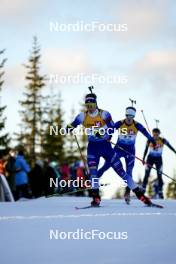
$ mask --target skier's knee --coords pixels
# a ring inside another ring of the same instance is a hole
[[[111,165],[116,172],[121,171],[119,170],[123,170],[122,164],[119,158],[118,158],[116,153],[115,153],[112,158],[111,161]]]

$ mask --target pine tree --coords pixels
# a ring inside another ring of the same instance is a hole
[[[63,118],[64,114],[62,110],[62,102],[61,95],[60,93],[57,95],[51,95],[48,99],[47,110],[48,108],[47,118],[46,116],[44,121],[45,125],[45,128],[43,136],[43,152],[42,156],[49,159],[50,160],[55,160],[60,162],[58,163],[63,163],[65,159],[65,150],[64,146],[65,142],[65,136],[60,134],[60,129],[64,127],[64,123]]]
[[[36,153],[40,151],[40,144],[39,140],[40,136],[40,128],[41,114],[40,103],[43,98],[41,93],[43,88],[45,85],[45,80],[46,80],[45,76],[40,74],[40,61],[41,57],[40,52],[40,47],[38,46],[38,42],[36,37],[34,37],[32,50],[27,64],[23,65],[27,69],[27,73],[25,78],[27,82],[26,91],[23,93],[25,98],[20,103],[23,109],[20,111],[22,118],[20,125],[25,132],[24,134],[20,135],[20,138],[23,138],[24,147],[27,151],[33,164],[36,160]],[[18,143],[21,145],[21,142]]]
[[[1,150],[3,148],[7,148],[8,145],[10,141],[8,133],[5,133],[4,135],[3,131],[5,127],[5,123],[6,119],[3,115],[4,115],[4,112],[6,108],[6,106],[2,106],[1,101],[1,96],[0,98],[0,146]],[[2,87],[4,83],[3,77],[4,73],[4,70],[3,69],[5,64],[7,60],[6,58],[5,58],[0,61],[0,92],[2,91]],[[3,55],[5,51],[6,50],[1,50],[0,53],[0,55]]]

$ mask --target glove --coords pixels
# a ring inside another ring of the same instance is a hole
[[[100,131],[96,130],[94,132],[94,136],[98,138],[101,138],[102,137],[99,132]]]
[[[112,136],[113,135],[109,135],[108,139],[106,140],[109,142],[111,142]]]
[[[67,125],[66,129],[67,133],[71,132],[75,129],[74,128],[70,123],[69,125]]]
[[[143,165],[145,165],[146,161],[145,163],[145,159],[142,160]]]

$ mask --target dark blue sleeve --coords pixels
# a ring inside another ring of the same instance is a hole
[[[114,132],[114,122],[113,122],[111,114],[107,111],[103,111],[102,116],[103,120],[105,121],[106,125],[108,128],[107,127],[108,133],[108,135],[104,135],[106,136],[104,138],[108,139],[109,137],[110,139]]]
[[[163,143],[171,150],[175,153],[176,153],[176,151],[168,141],[168,139],[167,141],[164,137],[163,139]]]
[[[117,121],[114,126],[116,129],[121,128],[119,127],[123,124],[122,123],[121,121]]]
[[[83,121],[81,117],[81,114],[78,114],[74,120],[71,124],[71,127],[72,125],[75,129],[78,125],[82,124],[82,120]]]
[[[154,140],[152,136],[151,136],[143,125],[139,123],[136,123],[136,127],[149,141],[153,142]]]
[[[114,128],[114,122],[113,121],[110,113],[107,113],[105,121],[108,128]]]

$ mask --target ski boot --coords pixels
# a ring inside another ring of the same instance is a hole
[[[130,202],[130,189],[127,185],[124,196],[125,201],[129,206]]]
[[[99,194],[99,189],[94,189],[96,190],[92,190],[92,196],[93,200],[91,202],[91,206],[94,207],[98,207],[100,205],[101,199],[100,195]]]
[[[138,187],[133,190],[133,191],[136,195],[139,200],[140,200],[145,204],[149,206],[152,206],[152,203],[150,199],[144,195],[144,191],[142,190]]]
[[[164,199],[163,192],[161,191],[159,191],[158,196],[159,194],[159,199]]]

